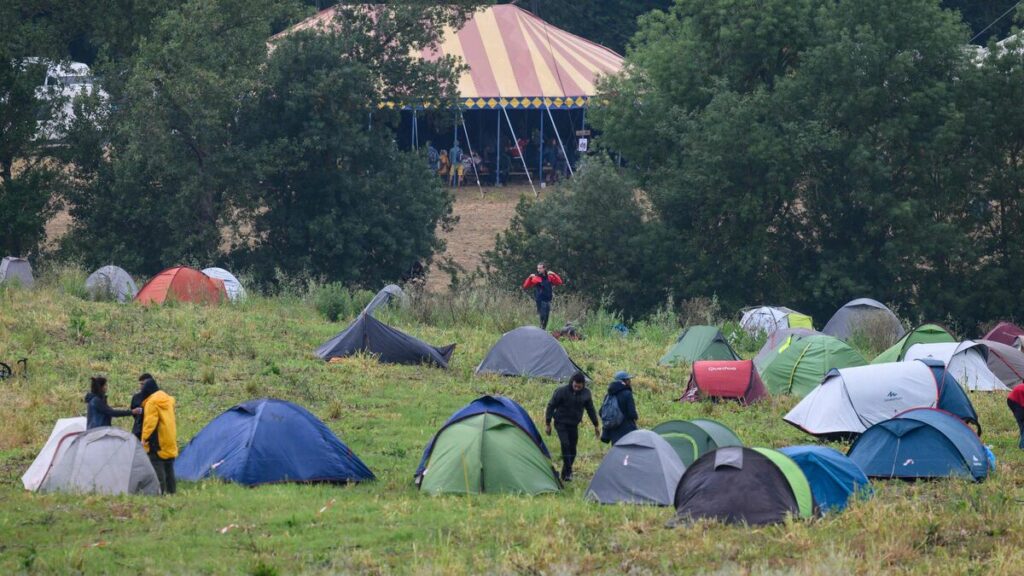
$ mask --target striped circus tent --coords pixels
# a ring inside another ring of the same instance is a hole
[[[623,67],[623,58],[612,50],[555,27],[515,5],[494,5],[479,10],[459,29],[447,29],[440,45],[424,50],[419,54],[426,60],[436,60],[442,55],[458,56],[468,67],[457,83],[461,104],[466,109],[570,109],[586,107],[590,97],[596,94],[595,84],[600,76],[617,74]],[[329,26],[335,14],[335,8],[328,8],[294,26],[283,33]]]

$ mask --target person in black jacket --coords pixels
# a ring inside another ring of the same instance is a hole
[[[600,429],[590,390],[586,386],[585,376],[578,372],[570,378],[570,383],[555,390],[547,406],[545,414],[546,434],[551,435],[552,419],[558,435],[563,463],[561,475],[562,480],[567,482],[572,480],[574,464],[578,442],[578,429],[585,411],[594,427],[595,437],[600,437]]]
[[[615,374],[613,382],[608,386],[607,395],[616,401],[623,418],[619,426],[611,427],[605,425],[601,440],[613,445],[626,434],[637,429],[638,414],[632,391],[631,384],[632,376],[627,372],[621,371]]]
[[[134,414],[141,414],[141,407],[137,411],[115,409],[109,406],[107,399],[107,378],[100,376],[91,378],[90,392],[86,394],[84,400],[87,404],[87,429],[89,429],[111,425],[113,417],[119,417],[130,416]]]
[[[149,373],[144,373],[138,377],[139,387],[139,391],[132,396],[130,406],[133,410],[134,418],[132,429],[132,434],[141,440],[142,425],[143,421],[142,406],[143,401],[152,393],[153,386],[155,386],[155,381]],[[147,391],[147,381],[154,380],[154,385]],[[135,408],[139,409],[137,413],[134,412]]]

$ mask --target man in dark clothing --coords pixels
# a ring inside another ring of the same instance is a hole
[[[141,440],[142,424],[143,420],[142,409],[142,403],[145,399],[143,391],[148,380],[154,379],[149,373],[144,373],[138,377],[139,387],[139,391],[132,396],[130,406],[133,410],[138,408],[139,412],[134,414],[134,420],[132,428],[132,434]]]
[[[585,411],[594,427],[595,437],[600,437],[600,429],[590,390],[586,387],[585,376],[578,372],[571,377],[570,384],[556,388],[548,404],[545,415],[546,433],[550,437],[553,421],[559,439],[563,464],[561,475],[562,480],[567,482],[572,480],[574,464],[579,435],[578,430]]]
[[[541,327],[546,330],[549,318],[551,302],[553,297],[553,286],[559,286],[563,285],[563,281],[558,274],[547,270],[545,263],[542,262],[537,265],[537,273],[529,276],[524,282],[522,288],[524,289],[534,288],[535,294],[535,299]]]
[[[91,378],[90,392],[85,395],[84,400],[87,404],[87,429],[107,426],[111,426],[113,417],[121,417],[141,414],[141,410],[121,410],[110,407],[107,400],[107,379],[101,376]]]
[[[1018,443],[1018,447],[1024,450],[1024,382],[1017,385],[1012,389],[1007,398],[1007,404],[1009,408],[1014,416],[1020,431],[1020,438]]]
[[[630,432],[638,429],[637,423],[638,415],[631,387],[632,376],[627,372],[621,371],[615,374],[613,382],[608,386],[607,397],[613,399],[617,404],[623,420],[617,426],[611,427],[605,425],[601,440],[614,445],[617,441]]]

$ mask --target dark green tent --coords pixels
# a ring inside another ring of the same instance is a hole
[[[865,365],[866,361],[860,354],[844,342],[836,338],[825,335],[814,335],[810,336],[790,336],[770,355],[766,359],[760,369],[760,377],[771,395],[791,394],[800,397],[805,396],[821,383],[827,373],[831,370]]]
[[[672,420],[658,425],[651,430],[660,435],[671,445],[685,465],[688,466],[705,453],[727,446],[743,446],[742,442],[734,432],[722,423],[708,419],[696,419],[688,421]]]
[[[701,360],[741,360],[739,356],[731,347],[719,329],[713,326],[690,326],[684,330],[680,336],[661,359],[659,363],[664,366],[668,366],[683,363],[691,363]]]
[[[879,354],[871,363],[876,364],[903,361],[908,349],[915,344],[946,343],[958,341],[948,330],[937,324],[923,324],[903,336],[896,344]]]

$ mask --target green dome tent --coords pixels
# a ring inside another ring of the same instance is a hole
[[[699,360],[741,360],[739,356],[731,347],[719,329],[713,326],[690,326],[684,330],[676,342],[659,361],[660,365],[669,366],[681,363],[692,363]]]
[[[829,371],[833,369],[866,365],[866,362],[862,356],[847,344],[836,338],[824,335],[790,336],[767,358],[760,372],[761,378],[770,393],[774,395],[787,394],[803,397],[819,385]]]
[[[877,356],[871,363],[876,364],[904,361],[907,350],[915,344],[923,344],[956,342],[957,340],[948,330],[937,324],[923,324],[905,335],[895,344]]]
[[[698,458],[704,454],[722,447],[733,446],[743,446],[742,442],[732,430],[723,424],[709,419],[696,419],[688,421],[673,420],[662,423],[652,429],[669,443],[679,456],[684,465],[688,466]]]

